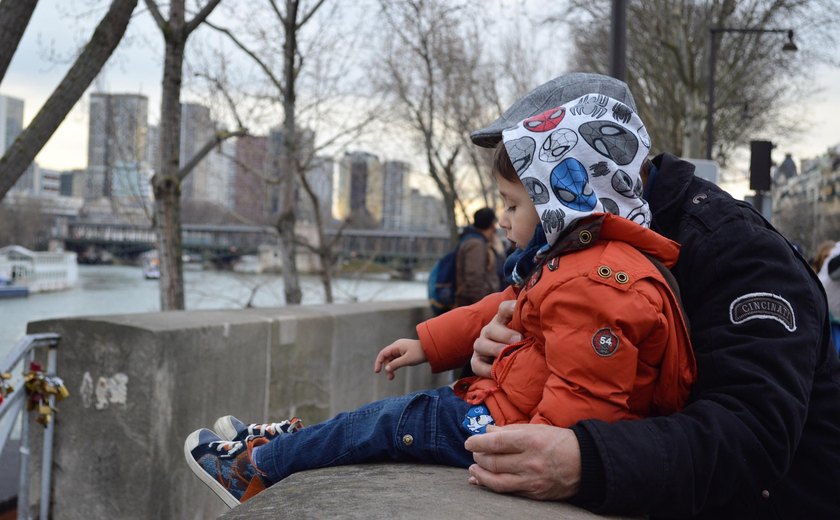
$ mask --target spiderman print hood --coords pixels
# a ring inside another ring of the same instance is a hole
[[[596,213],[613,213],[646,227],[650,227],[651,215],[647,202],[642,199],[641,167],[650,150],[650,140],[644,125],[636,113],[626,105],[612,98],[598,94],[589,94],[525,120],[503,131],[503,140],[513,165],[536,207],[549,244],[554,244],[560,233],[583,218]]]

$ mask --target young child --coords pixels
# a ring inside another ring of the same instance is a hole
[[[447,387],[381,400],[313,426],[299,429],[299,423],[247,426],[229,416],[216,421],[216,432],[201,428],[185,441],[185,456],[192,470],[231,507],[296,472],[321,467],[377,461],[413,461],[468,467],[474,460],[463,444],[470,435],[484,432],[488,424],[541,423],[566,427],[589,417],[609,421],[672,413],[685,404],[696,370],[686,327],[674,293],[651,258],[669,267],[676,262],[679,246],[649,229],[650,213],[642,195],[640,170],[651,145],[639,116],[622,103],[602,95],[591,94],[524,121],[505,132],[494,157],[494,176],[506,207],[499,224],[519,249],[508,261],[515,285],[418,325],[419,340],[400,339],[380,351],[373,366],[376,373],[384,369],[390,380],[398,368],[428,361],[435,372],[461,367],[471,358],[474,339],[497,312],[500,301],[517,298],[511,328],[521,333],[522,340],[508,346],[493,363],[492,378],[470,377]]]

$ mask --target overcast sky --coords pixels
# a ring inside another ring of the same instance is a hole
[[[95,24],[104,12],[103,2],[98,3],[101,8],[93,9],[97,4],[89,0],[41,0],[38,5],[0,88],[0,94],[24,99],[24,125],[33,117],[63,76],[81,44],[88,38]],[[156,122],[159,113],[162,45],[161,38],[141,0],[129,28],[128,36],[92,87],[91,91],[129,92],[148,95],[150,119]],[[796,161],[822,154],[829,147],[840,144],[840,68],[821,67],[815,76],[821,89],[820,95],[793,109],[811,122],[806,133],[792,137],[791,142],[780,143],[773,153],[775,161],[780,162],[786,153],[792,153]],[[44,167],[60,170],[85,167],[87,163],[87,93],[73,110],[36,159]],[[529,2],[528,7],[539,3]],[[80,18],[77,13],[87,13]]]

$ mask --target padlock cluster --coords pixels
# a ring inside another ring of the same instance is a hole
[[[52,415],[59,410],[49,405],[49,396],[54,395],[58,401],[69,396],[69,392],[63,382],[58,376],[45,374],[40,364],[34,361],[30,365],[30,370],[24,375],[24,385],[29,397],[27,404],[27,411],[37,410],[38,416],[36,421],[45,427],[49,425],[52,419]]]
[[[10,373],[5,372],[0,374],[0,404],[2,404],[6,396],[10,394],[14,391],[14,388],[9,381],[12,377]]]

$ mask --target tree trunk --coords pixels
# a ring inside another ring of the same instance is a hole
[[[170,6],[170,19],[164,32],[165,46],[165,56],[162,89],[161,114],[159,131],[160,171],[156,173],[153,179],[155,202],[155,225],[157,233],[157,245],[160,258],[160,294],[161,310],[180,310],[185,309],[181,238],[180,201],[180,181],[178,177],[180,162],[180,139],[181,113],[180,96],[186,35],[184,28],[184,0],[173,0]]]
[[[100,22],[90,40],[65,76],[39,111],[28,127],[24,129],[0,160],[0,200],[11,189],[86,90],[117,46],[124,34],[138,0],[114,0],[106,14]],[[15,3],[11,0],[4,0],[3,4]]]
[[[180,206],[180,183],[170,177],[154,184],[155,208],[155,224],[157,235],[157,246],[160,263],[160,301],[162,310],[183,310],[185,306],[183,279]]]
[[[4,78],[5,74],[25,30],[29,22],[38,0],[16,0],[0,2],[0,81]]]
[[[285,86],[283,103],[284,107],[284,144],[289,170],[286,174],[284,200],[278,222],[283,260],[283,278],[286,303],[296,305],[301,303],[302,295],[296,261],[295,216],[297,185],[301,164],[295,114],[296,92],[296,69],[298,6],[297,0],[286,0],[284,55],[284,78]]]

